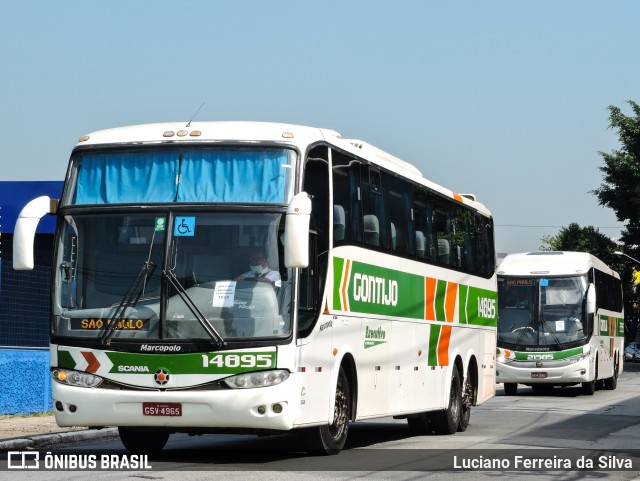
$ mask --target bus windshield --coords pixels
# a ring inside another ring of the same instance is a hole
[[[509,345],[512,349],[553,345],[559,346],[587,339],[588,330],[586,326],[585,305],[584,301],[588,284],[586,276],[575,276],[571,277],[526,278],[510,277],[498,277],[498,297],[499,301],[498,320],[498,343]]]
[[[63,199],[63,205],[85,205],[171,203],[231,203],[286,204],[292,199],[296,153],[290,149],[261,147],[243,148],[216,146],[172,146],[162,148],[112,149],[101,151],[77,151],[71,159],[70,183]]]
[[[67,337],[92,338],[106,344],[111,341],[185,340],[240,341],[256,338],[289,336],[290,330],[290,272],[284,268],[282,248],[283,213],[217,213],[194,211],[175,212],[159,209],[152,213],[110,213],[64,216],[57,253],[54,298],[53,335]]]

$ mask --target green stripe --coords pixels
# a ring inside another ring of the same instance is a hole
[[[442,322],[446,322],[446,315],[445,306],[447,281],[438,280],[436,289],[435,310],[436,320]]]
[[[540,351],[542,352],[523,352],[515,351],[515,357],[516,361],[520,361],[535,360],[530,358],[530,356],[548,355],[552,355],[554,360],[561,360],[577,356],[583,354],[583,347],[581,347],[558,351],[548,352]]]
[[[77,364],[69,352],[58,348],[58,367],[70,369],[75,369]]]
[[[458,301],[459,313],[460,313],[459,318],[460,323],[466,324],[470,322],[467,316],[467,299],[469,287],[465,285],[460,284],[459,287],[458,297]]]
[[[428,362],[428,366],[437,366],[437,351],[438,341],[441,329],[441,326],[437,324],[431,324],[430,327]]]
[[[344,259],[335,257],[333,267],[334,275],[333,298],[333,309],[338,311],[342,310],[341,304],[340,287],[341,280],[342,276],[342,272],[345,264]]]

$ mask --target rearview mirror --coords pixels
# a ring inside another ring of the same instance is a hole
[[[290,268],[304,268],[308,266],[309,262],[309,229],[311,209],[311,197],[305,192],[300,192],[294,196],[287,209],[285,225],[284,244],[284,258],[285,267]]]
[[[44,215],[49,213],[54,214],[57,209],[58,200],[49,198],[48,196],[41,196],[29,202],[21,211],[17,219],[14,231],[13,248],[13,266],[14,270],[32,270],[34,267],[34,240],[37,227],[40,220]]]
[[[588,288],[586,299],[587,303],[586,310],[587,308],[587,314],[594,314],[596,310],[596,297],[595,286],[592,282]]]

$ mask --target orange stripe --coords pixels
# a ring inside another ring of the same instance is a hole
[[[433,278],[428,278],[428,276],[425,280],[425,320],[435,320],[434,302],[437,280]]]
[[[449,362],[448,355],[448,351],[452,328],[452,327],[448,325],[443,325],[441,331],[440,338],[438,344],[438,352],[437,350],[438,364],[440,366],[448,366]]]
[[[447,287],[445,304],[445,308],[446,318],[447,322],[453,322],[457,295],[458,283],[448,282]]]
[[[341,293],[342,295],[342,309],[346,311],[347,309],[347,300],[346,287],[349,276],[350,262],[347,258],[345,268],[345,274],[343,277],[343,281]]]
[[[438,361],[438,365],[447,366],[449,363],[448,353],[452,329],[450,325],[442,326],[440,337],[438,344],[438,349],[437,353]],[[452,323],[454,319],[454,315],[457,295],[457,283],[448,282],[447,286],[445,302],[445,314],[447,323]]]

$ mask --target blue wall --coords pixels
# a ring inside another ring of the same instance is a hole
[[[26,350],[0,349],[0,401],[0,414],[25,414],[52,411],[52,406],[50,366],[49,357],[49,350]]]
[[[37,234],[49,234],[49,240],[36,238],[36,249],[43,249],[35,253],[36,260],[48,261],[44,266],[36,265],[35,271],[12,271],[12,237],[17,216],[26,203],[35,198],[44,195],[59,199],[62,188],[62,181],[21,181],[10,182],[0,181],[0,231],[4,236],[0,238],[0,321],[3,333],[0,340],[0,414],[26,414],[51,411],[52,407],[49,350],[35,347],[48,346],[49,306],[49,278],[51,247],[51,234],[55,228],[55,216],[45,216],[39,224]],[[35,309],[36,304],[43,305],[43,309]],[[37,294],[33,289],[37,284]]]
[[[59,199],[61,195],[63,184],[61,181],[0,181],[0,232],[5,233],[13,233],[17,217],[24,206],[30,201],[38,197],[46,195],[52,198]],[[38,233],[54,233],[56,216],[47,215],[39,222],[37,230]]]

